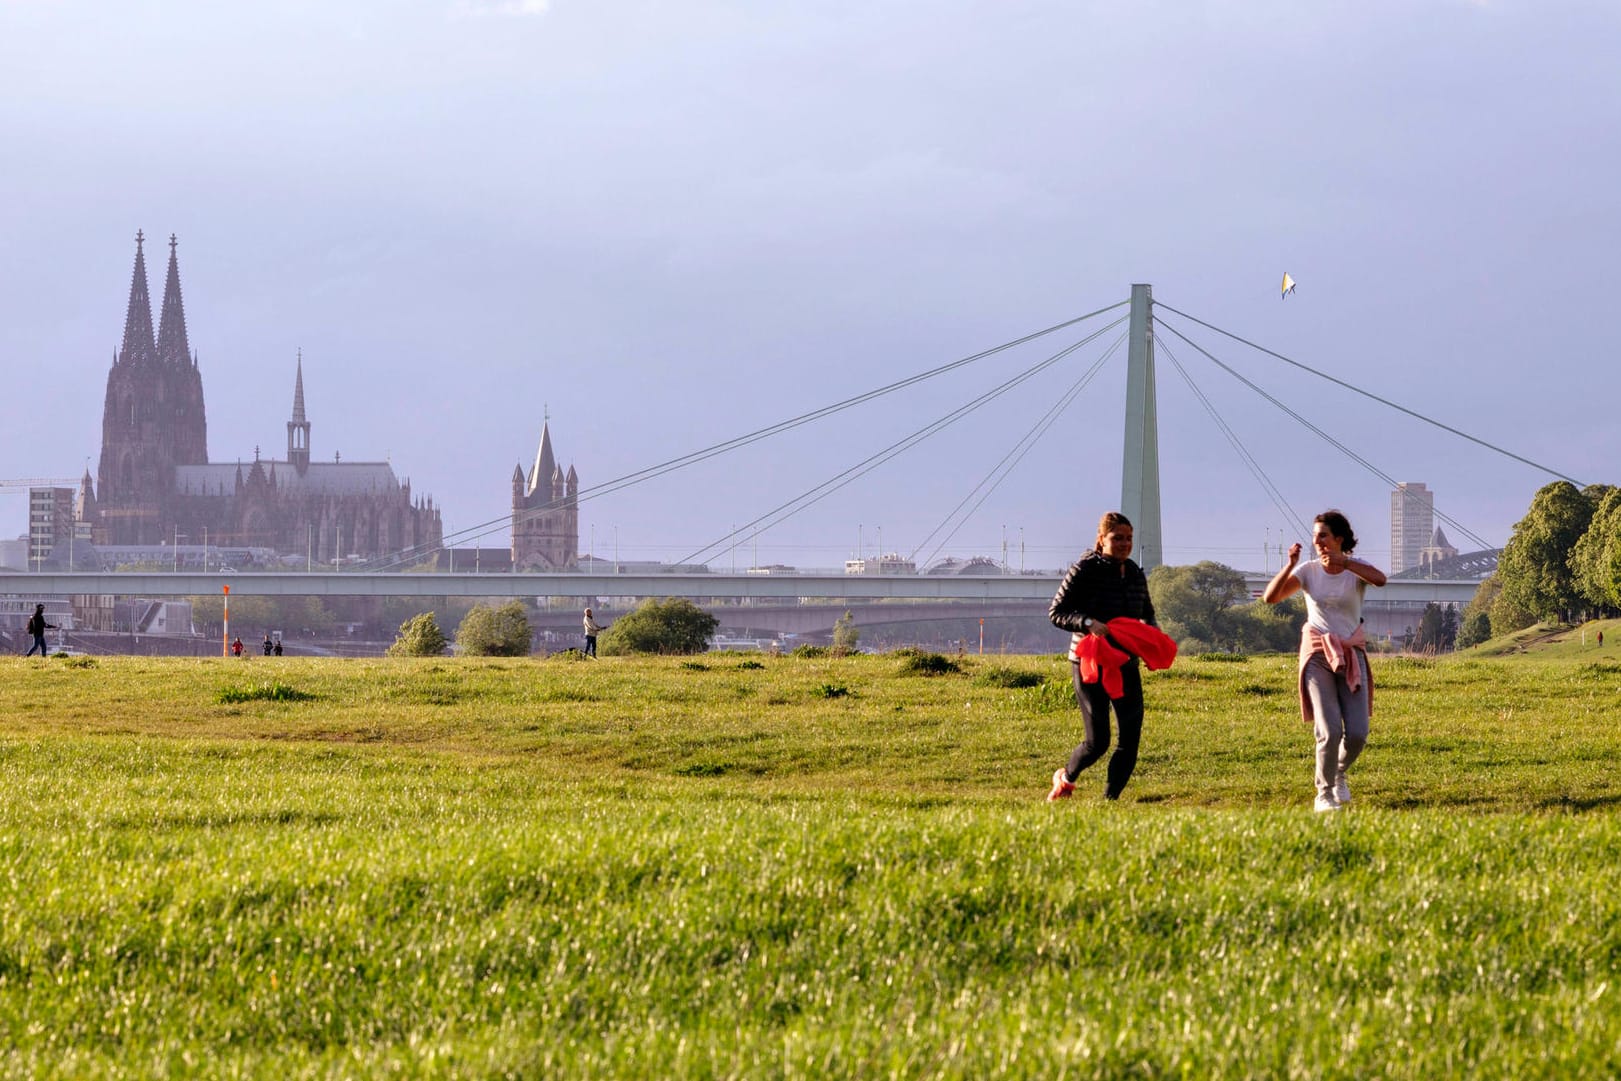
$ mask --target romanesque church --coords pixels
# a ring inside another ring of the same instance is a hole
[[[79,518],[91,522],[94,541],[110,545],[160,544],[181,537],[192,543],[268,548],[325,562],[346,556],[432,558],[442,541],[441,515],[431,498],[413,497],[409,481],[399,481],[388,461],[315,461],[305,404],[301,355],[297,360],[285,459],[264,459],[256,448],[250,458],[212,463],[208,460],[206,415],[199,358],[188,342],[174,237],[171,243],[161,316],[154,336],[142,237],[139,232],[124,332],[107,379],[101,458],[94,483],[87,470],[80,484]]]
[[[526,477],[521,465],[515,466],[512,476],[511,558],[513,569],[523,571],[549,571],[573,569],[578,565],[578,476],[572,463],[565,474],[556,461],[551,441],[548,419],[544,424],[535,462]]]

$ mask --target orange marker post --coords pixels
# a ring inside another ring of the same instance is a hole
[[[229,603],[230,585],[223,585],[224,600],[223,605],[223,619],[224,631],[222,641],[222,656],[229,656],[229,644],[230,640],[229,627]]]

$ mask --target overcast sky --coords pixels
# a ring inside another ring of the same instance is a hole
[[[0,0],[0,342],[6,402],[0,478],[76,476],[98,459],[105,375],[122,333],[137,228],[146,231],[154,308],[161,298],[168,234],[177,233],[190,341],[201,355],[212,461],[284,456],[296,353],[302,349],[314,457],[390,461],[460,531],[508,513],[512,466],[532,462],[547,409],[557,456],[590,487],[1127,299],[1132,282],[1152,283],[1155,299],[1584,482],[1621,482],[1620,386],[1607,319],[1621,235],[1617,161],[1621,161],[1621,9],[1609,2],[1157,2],[418,0],[240,4]],[[581,504],[582,547],[630,559],[679,559],[877,452],[1096,329],[1112,315],[709,462]],[[925,539],[1112,344],[1114,332],[711,565],[835,566],[862,544],[926,558],[943,538]],[[1549,475],[1384,410],[1162,311],[1167,320],[1392,478],[1428,482],[1443,512],[1498,545]],[[1119,503],[1124,353],[1116,355],[938,554],[988,555],[1057,568],[1089,543],[1098,515]],[[1158,359],[1166,560],[1259,566],[1266,542],[1304,538],[1247,469],[1162,350]],[[1389,487],[1163,329],[1170,350],[1297,513],[1344,507],[1374,560],[1389,565]],[[26,531],[26,498],[0,493],[0,532]]]

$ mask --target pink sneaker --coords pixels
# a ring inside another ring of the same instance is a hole
[[[1053,776],[1053,787],[1046,800],[1051,802],[1070,797],[1074,791],[1075,785],[1067,779],[1065,767],[1060,767]]]

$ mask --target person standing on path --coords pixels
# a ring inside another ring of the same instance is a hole
[[[584,655],[590,657],[597,657],[597,636],[603,628],[594,620],[591,607],[586,607],[583,614],[584,648]]]
[[[25,628],[26,633],[32,636],[34,641],[24,657],[32,656],[36,648],[42,658],[50,656],[45,639],[45,629],[56,629],[56,625],[49,624],[45,617],[45,607],[43,603],[38,603],[33,614],[27,622]]]
[[[1379,568],[1351,556],[1357,542],[1347,517],[1336,509],[1317,515],[1312,532],[1316,560],[1300,564],[1301,543],[1290,546],[1288,562],[1266,586],[1262,599],[1271,605],[1303,592],[1308,610],[1299,653],[1299,691],[1303,717],[1314,729],[1316,744],[1316,812],[1333,812],[1347,807],[1352,800],[1346,774],[1366,745],[1370,728],[1373,682],[1367,659],[1361,612],[1366,586],[1383,587],[1387,576]]]
[[[1107,638],[1107,621],[1126,616],[1155,626],[1155,612],[1142,568],[1129,559],[1135,538],[1131,522],[1120,512],[1110,512],[1101,517],[1094,549],[1069,568],[1051,604],[1048,617],[1055,626],[1072,632],[1071,660],[1073,685],[1083,721],[1084,739],[1072,752],[1067,764],[1054,772],[1049,802],[1072,796],[1077,776],[1105,754],[1110,745],[1109,711],[1112,704],[1119,733],[1118,745],[1107,765],[1105,799],[1117,799],[1130,779],[1137,760],[1144,710],[1139,660],[1134,655],[1120,667],[1123,694],[1112,700],[1102,682],[1084,683],[1075,648],[1086,634]]]

